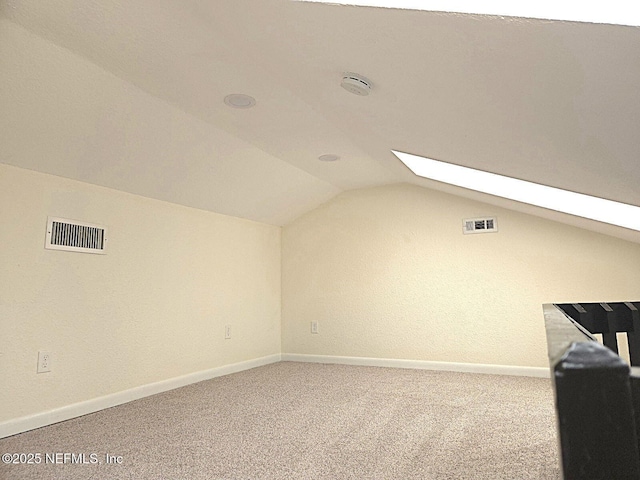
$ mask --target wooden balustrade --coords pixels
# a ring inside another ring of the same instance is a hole
[[[566,480],[599,479],[640,479],[640,459],[637,434],[640,430],[640,376],[635,375],[629,365],[617,355],[616,332],[627,332],[630,355],[633,363],[638,363],[640,327],[638,303],[621,303],[605,303],[545,305],[544,310],[549,358],[555,395],[560,452],[563,475]],[[592,335],[602,333],[604,346]]]
[[[616,303],[596,303],[562,304],[555,305],[593,334],[602,334],[604,345],[618,354],[617,332],[625,332],[627,335],[631,365],[640,365],[640,310],[639,312],[640,302],[618,302]]]

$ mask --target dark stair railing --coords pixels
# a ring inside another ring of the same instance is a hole
[[[631,364],[640,365],[640,303],[636,302],[612,303],[549,304],[544,306],[548,350],[556,403],[556,410],[562,471],[565,479],[640,479],[640,459],[638,441],[640,429],[640,377],[632,373],[633,369],[618,355],[617,332],[627,332]],[[593,334],[602,334],[604,346],[597,341]]]
[[[602,334],[604,345],[616,353],[619,353],[616,332],[627,332],[630,361],[633,366],[640,365],[640,321],[639,302],[621,302],[619,303],[592,303],[570,304],[557,304],[558,307],[592,334]]]

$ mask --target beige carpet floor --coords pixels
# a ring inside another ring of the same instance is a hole
[[[552,390],[548,379],[367,367],[281,362],[181,388],[61,423],[0,440],[0,453],[41,453],[43,458],[40,465],[0,465],[0,480],[59,479],[425,479],[487,480],[560,479],[556,441]],[[84,453],[88,463],[95,453],[98,464],[45,464],[45,453]],[[105,464],[105,455],[122,456],[122,464]]]

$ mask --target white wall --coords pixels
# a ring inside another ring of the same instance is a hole
[[[155,382],[211,368],[280,353],[280,228],[202,211],[0,164],[0,390],[0,421],[30,415]],[[107,256],[44,250],[47,215],[105,224],[110,232]],[[38,349],[53,352],[53,372],[36,375]],[[224,340],[224,324],[232,324],[232,339]]]
[[[283,228],[282,245],[283,267],[283,352],[287,353],[547,367],[546,348],[542,303],[640,300],[640,245],[508,210],[409,185],[396,185],[346,192]],[[491,234],[462,235],[462,219],[497,214],[500,232]],[[310,321],[319,321],[319,335],[310,335]]]
[[[410,185],[395,185],[347,192],[281,229],[0,164],[0,385],[0,422],[27,416],[187,374],[284,352],[289,353],[546,367],[546,351],[541,304],[549,302],[640,300],[640,245]],[[60,216],[109,226],[108,255],[102,256],[45,250],[44,239],[47,216]],[[498,215],[500,233],[462,236],[461,219],[481,215]],[[54,354],[53,372],[36,375],[37,351],[46,349]],[[233,339],[224,341],[224,324],[233,326]],[[319,321],[320,334],[310,335],[310,321]]]

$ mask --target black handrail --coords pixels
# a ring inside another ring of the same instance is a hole
[[[613,350],[598,343],[592,333],[613,333],[614,338],[618,324],[613,324],[609,314],[617,309],[573,304],[565,310],[551,304],[544,306],[547,340],[551,372],[555,395],[558,432],[563,475],[566,480],[599,479],[640,479],[640,460],[636,422],[640,419],[640,406],[634,411],[634,405],[640,403],[640,385],[631,374],[630,367]],[[595,332],[590,332],[586,327],[594,328]]]
[[[640,313],[638,309],[640,302],[623,302],[607,303],[558,304],[556,306],[566,313],[571,318],[593,334],[602,334],[604,344],[617,354],[618,350],[617,332],[625,332],[627,336],[630,361],[633,366],[640,365]]]

